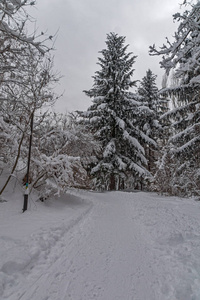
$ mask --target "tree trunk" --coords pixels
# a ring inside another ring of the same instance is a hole
[[[114,174],[111,174],[110,179],[110,190],[116,190],[116,185],[115,178]]]

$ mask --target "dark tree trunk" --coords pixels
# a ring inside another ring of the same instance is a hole
[[[115,178],[114,174],[111,174],[110,179],[110,190],[116,190],[116,187]]]
[[[121,179],[120,182],[119,188],[120,190],[124,190],[125,188],[125,184],[124,179]]]

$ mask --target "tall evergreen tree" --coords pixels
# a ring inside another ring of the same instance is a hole
[[[140,142],[146,139],[148,142],[155,143],[150,139],[139,129],[140,108],[140,104],[135,97],[129,90],[132,87],[137,83],[131,79],[134,71],[132,67],[135,61],[136,56],[133,56],[132,53],[127,53],[127,49],[128,45],[124,45],[125,41],[125,37],[113,33],[107,35],[106,44],[107,48],[101,51],[102,57],[97,59],[101,70],[95,72],[93,88],[84,92],[91,98],[93,103],[86,112],[82,114],[97,139],[101,141],[102,145],[102,155],[99,159],[98,163],[92,168],[91,173],[96,179],[98,185],[105,189],[111,189],[109,190],[124,188],[127,177],[132,177],[135,184],[148,173],[145,167],[147,163],[144,149]]]
[[[141,98],[140,99],[144,105],[146,105],[149,109],[146,113],[145,118],[143,118],[142,123],[142,129],[146,134],[146,135],[155,140],[157,140],[159,136],[159,134],[161,130],[161,126],[159,122],[159,116],[162,110],[162,101],[158,93],[158,89],[156,85],[156,74],[155,76],[149,68],[146,73],[146,76],[142,79],[140,83],[140,87],[138,89],[138,94],[139,94]],[[158,147],[152,146],[147,144],[145,147],[146,156],[148,160],[148,170],[152,173],[155,169],[156,153],[156,151]]]
[[[175,175],[177,177],[172,181],[176,181],[177,189],[181,190],[181,194],[188,193],[188,189],[199,190],[200,194],[200,157],[199,153],[200,147],[200,89],[200,66],[199,62],[200,52],[200,32],[199,28],[200,12],[200,0],[194,5],[188,4],[186,0],[185,5],[190,5],[190,9],[185,11],[183,14],[179,13],[175,14],[174,17],[180,24],[175,35],[175,39],[172,43],[167,40],[167,44],[162,46],[161,50],[156,50],[155,46],[150,47],[150,54],[155,55],[162,55],[161,65],[165,70],[168,75],[172,69],[174,72],[175,84],[171,87],[166,88],[163,92],[173,96],[175,107],[164,115],[163,118],[167,118],[173,120],[172,125],[174,129],[173,134],[169,141],[171,145],[170,150],[173,157],[177,159],[177,171]],[[185,175],[180,177],[180,173],[184,171]],[[194,173],[194,168],[197,171]],[[185,184],[189,182],[191,184]],[[190,175],[192,172],[193,176]]]

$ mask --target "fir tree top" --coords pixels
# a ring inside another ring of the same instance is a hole
[[[117,94],[115,93],[122,94],[131,87],[136,85],[136,81],[130,81],[134,71],[132,68],[132,66],[135,61],[136,56],[133,56],[131,52],[126,54],[127,47],[130,45],[124,45],[125,41],[125,37],[119,36],[115,33],[108,33],[106,42],[107,48],[100,51],[101,55],[103,56],[98,58],[98,62],[97,64],[101,67],[99,71],[96,71],[93,77],[94,81],[93,88],[89,91],[84,91],[88,96],[93,97],[100,96],[104,96],[110,92],[114,92],[115,96]]]

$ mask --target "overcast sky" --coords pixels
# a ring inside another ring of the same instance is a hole
[[[49,34],[53,34],[59,29],[55,46],[56,50],[54,53],[55,59],[54,68],[63,75],[59,85],[56,89],[57,93],[61,93],[65,91],[62,97],[55,106],[56,112],[62,112],[78,110],[86,110],[91,103],[91,99],[86,96],[82,91],[91,89],[93,82],[92,77],[98,68],[96,64],[100,55],[98,52],[105,48],[106,35],[112,31],[126,37],[126,44],[130,44],[128,51],[138,56],[134,68],[135,70],[133,80],[141,80],[145,75],[148,68],[152,70],[154,74],[158,75],[157,82],[158,87],[160,87],[163,73],[159,66],[160,57],[150,57],[148,53],[149,46],[155,44],[160,47],[165,41],[165,37],[172,37],[177,25],[173,23],[172,15],[180,10],[180,4],[183,0],[94,0],[38,0],[35,8],[32,8],[31,15],[37,19],[38,32],[48,30]]]

